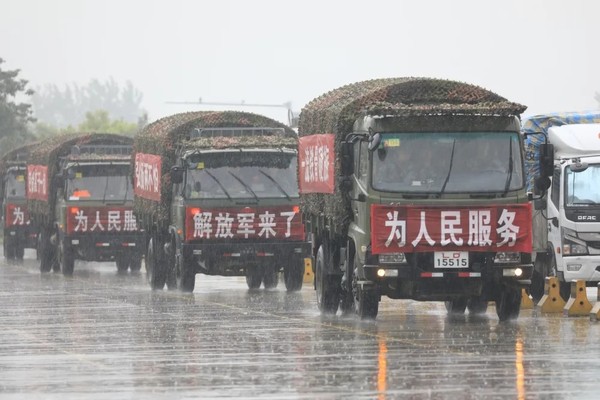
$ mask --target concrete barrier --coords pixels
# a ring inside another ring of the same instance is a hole
[[[532,299],[525,289],[522,289],[521,308],[522,309],[533,309],[534,307],[534,303]]]
[[[561,313],[566,303],[560,296],[558,277],[545,277],[545,293],[538,303],[537,306],[542,313]]]
[[[569,299],[563,309],[563,316],[577,316],[588,315],[592,309],[592,305],[587,298],[586,287],[586,282],[583,280],[575,280],[571,282],[571,294]]]

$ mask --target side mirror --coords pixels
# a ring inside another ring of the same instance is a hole
[[[171,169],[170,173],[171,177],[171,182],[174,184],[179,184],[183,182],[183,176],[184,172],[183,168],[182,168],[178,166],[173,166]]]
[[[382,138],[380,133],[376,133],[370,137],[369,140],[368,150],[371,151],[373,151],[378,148],[381,142]]]
[[[351,176],[354,172],[354,146],[352,142],[343,141],[341,145],[341,174],[344,176]]]
[[[584,171],[588,168],[588,164],[585,162],[578,161],[570,165],[570,170],[575,173],[583,172]]]
[[[541,144],[539,149],[540,153],[539,162],[540,177],[549,177],[553,176],[554,166],[554,148],[553,144],[545,143]]]
[[[546,192],[550,187],[551,185],[551,181],[549,177],[545,176],[540,176],[535,179],[535,188],[537,192],[542,193]]]
[[[71,180],[75,179],[76,175],[76,173],[74,169],[72,168],[68,168],[67,170],[67,174],[66,178],[69,180]],[[64,179],[64,176],[61,174],[59,174],[60,178],[63,179]]]
[[[199,181],[195,181],[193,187],[195,192],[201,192],[201,183]]]

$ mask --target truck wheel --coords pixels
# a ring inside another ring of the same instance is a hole
[[[487,313],[488,303],[488,299],[483,296],[473,296],[468,299],[467,306],[468,311],[469,309],[469,314],[474,315],[479,315]]]
[[[24,244],[20,242],[17,242],[15,245],[15,255],[16,259],[21,260],[23,260],[24,256]]]
[[[178,289],[184,292],[190,293],[194,291],[196,275],[194,270],[191,267],[182,253],[178,266],[176,266],[177,270],[176,274],[177,284]]]
[[[376,289],[372,288],[365,288],[365,286],[359,285],[357,287],[357,293],[355,299],[355,307],[357,315],[359,316],[361,320],[370,319],[375,319],[378,313],[379,295]]]
[[[120,254],[115,257],[115,261],[118,273],[123,273],[127,271],[129,266],[129,261],[126,255],[125,255]]]
[[[297,291],[301,290],[303,284],[304,272],[304,260],[293,256],[291,263],[284,267],[283,276],[284,274],[284,281],[287,291]]]
[[[133,272],[138,272],[141,270],[142,260],[142,255],[136,254],[132,254],[134,255],[131,255],[128,261],[130,271]]]
[[[153,290],[162,290],[165,284],[166,278],[165,272],[160,258],[156,248],[157,247],[154,243],[154,239],[150,239],[148,246],[146,261],[147,279],[150,285]]]
[[[257,289],[261,286],[263,275],[261,266],[249,266],[245,268],[246,282],[249,289]]]
[[[4,255],[7,260],[11,260],[15,259],[16,255],[15,246],[15,239],[8,234],[5,233],[4,238]]]
[[[62,271],[64,276],[72,276],[74,269],[74,258],[72,250],[70,249],[68,245],[64,243],[64,239],[59,242],[59,247],[57,250],[58,259],[60,267]]]
[[[563,273],[558,271],[557,266],[556,259],[554,253],[552,252],[550,269],[552,276],[558,277],[559,287],[559,293],[561,297],[565,302],[569,300],[570,296],[570,283],[564,281],[564,277]]]
[[[279,278],[279,268],[272,265],[268,265],[263,268],[263,284],[265,289],[273,289],[278,286]]]
[[[445,302],[445,306],[448,313],[448,315],[463,315],[465,312],[467,305],[467,300],[469,300],[465,297],[459,297]]]
[[[521,290],[519,289],[505,287],[500,293],[496,301],[496,310],[498,317],[500,321],[504,321],[518,318],[520,310],[521,302]]]
[[[317,253],[315,277],[317,304],[319,309],[322,313],[335,314],[339,306],[341,289],[337,281],[336,276],[329,275],[327,274],[328,266],[331,261],[331,257],[329,247],[325,241],[319,248]]]
[[[50,236],[47,229],[42,229],[40,232],[40,272],[48,272],[52,270],[59,273],[60,267],[56,255],[56,248],[50,244]]]

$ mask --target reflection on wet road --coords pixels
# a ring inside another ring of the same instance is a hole
[[[448,318],[442,303],[383,300],[377,321],[361,322],[351,316],[319,316],[311,284],[298,293],[287,293],[284,289],[248,291],[244,279],[198,275],[194,295],[170,291],[151,292],[145,283],[145,273],[118,275],[113,263],[77,263],[73,277],[68,279],[57,273],[40,275],[34,259],[26,259],[23,263],[8,265],[3,259],[0,268],[0,398],[82,399],[89,398],[217,398],[221,397],[313,399],[348,398],[386,399],[407,398],[597,398],[597,374],[600,368],[600,324],[585,319],[538,315],[535,311],[525,309],[517,322],[499,323],[492,306],[485,317]]]

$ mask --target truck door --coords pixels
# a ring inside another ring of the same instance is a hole
[[[354,225],[362,228],[355,231],[353,235],[357,244],[367,244],[364,229],[369,227],[370,221],[370,214],[367,202],[369,167],[369,160],[368,143],[360,140],[354,144],[354,164],[353,187],[351,193],[351,203],[354,221]]]

